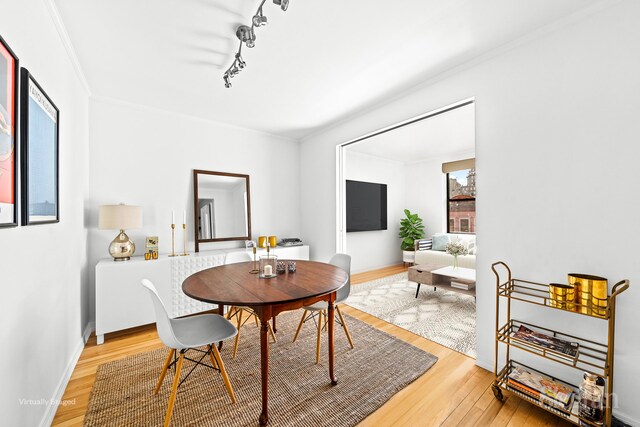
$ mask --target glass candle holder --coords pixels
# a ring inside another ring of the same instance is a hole
[[[296,261],[292,260],[288,261],[288,271],[291,273],[295,273],[297,268]]]
[[[278,274],[282,274],[286,272],[287,270],[287,262],[283,260],[279,260],[281,261],[277,261],[277,272]]]
[[[259,266],[260,271],[259,276],[262,278],[271,278],[276,276],[277,260],[277,256],[273,255],[265,255],[260,257],[260,268]]]

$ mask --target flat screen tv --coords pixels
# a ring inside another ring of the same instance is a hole
[[[387,185],[375,183],[347,180],[346,183],[346,220],[347,232],[354,232],[378,230],[387,230]]]

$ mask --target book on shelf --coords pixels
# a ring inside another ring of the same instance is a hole
[[[565,410],[569,409],[570,407],[574,392],[572,388],[566,385],[536,372],[530,371],[520,366],[512,369],[508,376],[508,383],[510,387],[539,399],[540,401]]]
[[[451,287],[458,289],[467,290],[473,289],[475,287],[475,283],[467,283],[455,281],[452,280],[450,283]]]
[[[567,341],[562,339],[534,331],[522,325],[520,325],[518,330],[512,334],[511,338],[518,341],[524,342],[524,344],[531,344],[554,352],[559,357],[561,357],[575,364],[579,353],[579,343]]]

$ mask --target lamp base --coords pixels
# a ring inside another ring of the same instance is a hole
[[[114,261],[125,261],[129,260],[135,251],[135,243],[131,240],[129,238],[124,231],[125,230],[120,230],[120,232],[112,242],[110,243],[109,250],[110,255],[114,258]]]

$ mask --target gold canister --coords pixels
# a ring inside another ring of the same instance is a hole
[[[575,287],[575,293],[576,311],[584,314],[593,315],[601,317],[606,317],[607,306],[608,284],[607,279],[602,277],[584,274],[574,273],[568,275],[568,282]]]
[[[267,245],[267,236],[259,236],[258,241],[258,247],[261,248],[265,248]]]
[[[277,237],[275,236],[270,236],[268,237],[269,245],[273,248],[275,248],[277,245]]]
[[[567,310],[575,310],[575,303],[574,305],[575,298],[575,288],[571,285],[556,283],[549,283],[550,305],[553,307],[559,308]]]

